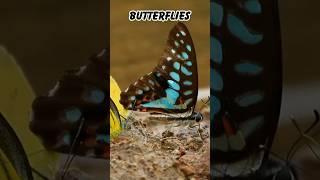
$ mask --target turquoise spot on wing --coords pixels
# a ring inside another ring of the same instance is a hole
[[[98,104],[103,102],[105,97],[105,93],[98,89],[91,89],[89,90],[88,90],[84,96],[84,100],[91,103],[95,103]]]
[[[110,141],[110,136],[106,134],[100,134],[96,136],[96,141],[100,142],[109,143]]]
[[[184,104],[187,105],[189,105],[193,100],[194,99],[190,98],[186,100]]]
[[[219,113],[221,109],[221,105],[220,101],[216,96],[212,96],[212,98],[210,100],[210,104],[212,111],[213,109],[213,114],[215,114]]]
[[[192,50],[190,45],[188,44],[187,43],[186,47],[189,52],[193,51]]]
[[[257,0],[247,0],[244,4],[245,9],[250,13],[255,14],[260,14],[262,11],[261,5],[259,1]]]
[[[82,114],[80,110],[79,109],[75,107],[72,107],[65,110],[65,117],[67,121],[72,123],[76,122],[80,119]]]
[[[176,41],[174,41],[175,46],[178,47],[179,47],[179,43]]]
[[[153,108],[171,109],[174,109],[174,105],[166,98],[160,98],[162,99],[158,99],[154,101],[152,101],[148,103],[147,103],[141,105],[142,107]]]
[[[238,96],[235,98],[235,102],[241,107],[247,107],[254,104],[258,103],[263,100],[264,96],[262,92],[258,91],[251,91],[253,92],[248,92],[242,95]]]
[[[246,120],[239,125],[239,129],[243,134],[245,138],[247,138],[251,135],[256,131],[259,131],[262,126],[263,128],[264,121],[264,117],[263,115],[259,115],[259,116],[254,117],[247,120]]]
[[[188,66],[192,66],[192,61],[188,61],[184,63],[187,65]]]
[[[223,7],[221,5],[214,2],[211,2],[210,5],[210,17],[211,23],[215,25],[216,26],[221,26],[223,19]]]
[[[155,85],[153,81],[149,79],[148,81],[151,85]]]
[[[137,89],[136,92],[136,94],[140,95],[144,93],[143,92],[141,89]]]
[[[260,65],[252,63],[246,62],[244,63],[236,64],[234,68],[235,68],[235,71],[241,74],[256,75],[260,74],[261,73],[263,69]]]
[[[187,76],[193,75],[192,74],[192,72],[191,72],[183,66],[181,66],[181,69],[182,73],[186,75]]]
[[[174,80],[179,82],[180,81],[180,77],[178,73],[174,72],[170,72],[170,75]]]
[[[180,63],[178,62],[174,62],[173,65],[176,70],[180,70]]]
[[[63,138],[63,143],[67,145],[70,145],[71,143],[71,135],[68,133],[64,135]]]
[[[183,93],[183,94],[187,96],[192,94],[193,91],[192,90],[188,90]]]
[[[166,95],[167,99],[172,103],[170,104],[175,104],[178,97],[179,97],[179,93],[176,91],[169,88],[169,89],[164,90],[166,91]]]
[[[192,82],[187,80],[182,82],[184,83],[183,84],[187,86],[191,86],[192,84]]]
[[[174,103],[175,104],[178,97],[179,97],[179,93],[178,92],[170,88],[165,90],[166,94],[166,96],[165,98],[161,98],[154,101],[149,102],[141,105],[144,107],[155,108],[171,109],[175,109]]]
[[[256,44],[262,41],[263,37],[263,35],[261,34],[257,34],[251,33],[242,20],[241,21],[238,17],[229,14],[227,20],[227,26],[229,30],[232,34],[238,38],[243,42],[247,44],[252,44],[250,45]]]
[[[218,91],[221,91],[223,88],[223,80],[221,75],[220,74],[220,73],[213,69],[212,68],[210,72],[211,80],[211,89]]]
[[[182,56],[184,59],[185,60],[189,58],[189,56],[186,52],[182,52]]]
[[[182,58],[180,54],[177,54],[177,56],[179,59],[183,59]]]
[[[220,41],[215,38],[216,37],[211,37],[210,44],[211,42],[211,48],[210,55],[214,62],[221,64],[223,59],[222,45],[221,45]]]
[[[179,84],[174,81],[170,80],[167,81],[170,87],[178,91],[179,89],[180,91],[180,87]]]

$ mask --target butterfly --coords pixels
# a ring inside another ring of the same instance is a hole
[[[196,54],[193,42],[190,34],[187,28],[183,23],[179,22],[170,30],[165,50],[164,51],[157,66],[153,70],[153,71],[141,77],[127,88],[121,95],[120,103],[127,109],[137,111],[149,112],[154,116],[158,116],[167,115],[174,119],[193,119],[198,120],[202,119],[201,113],[193,112],[197,101],[198,87],[198,79]]]
[[[252,0],[242,1],[238,0],[232,1],[211,0],[210,40],[211,46],[211,56],[210,60],[211,70],[211,92],[210,103],[211,111],[210,118],[213,125],[211,127],[211,150],[213,159],[211,167],[211,176],[224,179],[233,178],[237,179],[255,177],[255,173],[259,172],[260,168],[268,159],[269,152],[267,150],[271,147],[278,122],[281,102],[282,80],[281,44],[280,37],[279,22],[276,1],[266,1]]]
[[[47,95],[39,96],[33,101],[32,108],[32,115],[30,125],[30,130],[41,139],[44,146],[49,150],[69,154],[63,169],[67,169],[76,155],[97,158],[108,159],[110,150],[110,139],[108,118],[109,114],[107,110],[109,105],[109,101],[107,101],[109,89],[109,83],[108,66],[109,56],[106,48],[100,52],[91,57],[88,64],[76,69],[66,71],[62,77],[48,93]]]

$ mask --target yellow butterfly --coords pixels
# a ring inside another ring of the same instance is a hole
[[[124,123],[122,119],[126,118],[128,113],[120,103],[119,104],[121,90],[119,86],[115,80],[111,75],[110,78],[110,135],[111,139],[112,139],[118,136],[122,130],[125,122]]]

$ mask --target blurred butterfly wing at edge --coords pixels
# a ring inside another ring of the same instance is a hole
[[[214,125],[212,127],[211,145],[212,157],[214,157],[211,174],[215,177],[222,177],[227,176],[236,177],[247,176],[258,170],[263,162],[268,159],[268,151],[270,150],[277,127],[281,103],[282,79],[281,40],[277,3],[277,0],[269,1],[260,1],[256,0],[248,1],[232,0],[234,1],[211,0],[211,99],[211,120]]]
[[[108,110],[107,112],[108,81],[107,62],[110,56],[104,48],[101,52],[91,57],[88,64],[77,69],[66,71],[62,78],[58,81],[53,89],[51,89],[47,95],[38,97],[33,101],[32,108],[33,112],[32,119],[30,126],[31,131],[39,137],[44,145],[47,149],[63,153],[70,153],[78,155],[99,158],[109,158],[109,143],[110,139],[109,132],[109,122],[107,122]],[[77,135],[80,127],[81,121],[84,121],[83,127],[78,136]],[[75,148],[71,149],[73,142],[75,142]]]

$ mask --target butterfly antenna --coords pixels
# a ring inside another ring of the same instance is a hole
[[[320,121],[319,114],[317,110],[315,110],[313,111],[315,116],[315,120],[305,132],[306,134],[310,132],[319,122]]]
[[[273,156],[282,161],[287,163],[288,162],[287,159],[284,158],[270,150],[269,148],[265,147],[265,145],[260,145],[259,148],[266,152],[271,154]]]
[[[293,161],[290,161],[286,159],[275,153],[269,149],[267,148],[263,145],[261,145],[260,148],[269,153],[274,157],[286,163],[287,167],[289,164],[289,168],[290,166],[293,170],[306,171],[306,169],[304,169],[304,167],[292,162]],[[315,176],[313,175],[311,174],[311,176]],[[311,171],[308,172],[311,173]]]
[[[200,112],[206,107],[208,107],[208,103],[210,102],[210,96],[208,96],[208,98],[205,102],[202,98],[201,101],[203,103],[201,107],[200,108]]]
[[[293,158],[293,155],[291,154],[295,154],[295,150],[294,150],[301,140],[302,138],[302,134],[300,133],[300,129],[296,123],[294,122],[296,122],[294,117],[292,115],[290,118],[293,124],[297,129],[298,130],[300,135],[294,142],[291,146],[288,153],[287,154],[286,161],[288,161]]]
[[[119,114],[120,118],[125,119],[123,120],[128,121],[128,118],[124,117],[123,115]]]
[[[73,141],[69,152],[63,168],[63,173],[61,177],[62,180],[63,180],[73,160],[75,156],[76,155],[69,156],[71,155],[73,151],[77,141],[83,128],[85,118],[81,118],[81,121],[75,137]]]
[[[287,155],[287,160],[289,160],[293,158],[297,150],[296,147],[300,141],[304,138],[310,140],[312,143],[313,141],[316,143],[314,139],[311,137],[307,135],[318,123],[319,121],[319,113],[316,111],[318,110],[314,110],[315,117],[315,121],[309,126],[309,128],[303,132],[299,126],[297,122],[294,117],[291,117],[291,120],[293,124],[298,131],[300,135],[300,137],[294,142],[289,151]],[[306,143],[306,144],[312,152],[316,157],[316,158],[320,160],[320,158],[319,156],[314,149],[309,143]]]
[[[208,104],[208,103],[210,100],[210,96],[208,96],[208,100],[204,101],[204,99],[201,99],[201,100],[203,104]]]

